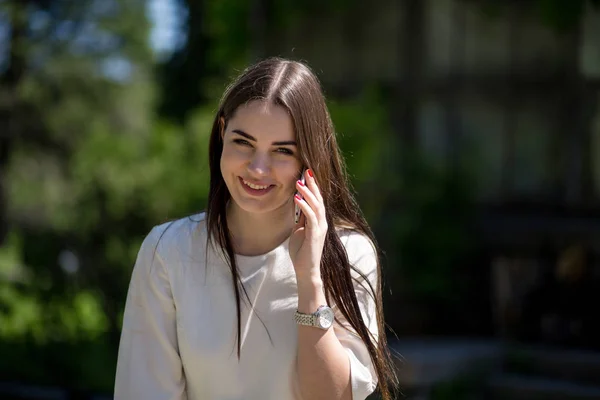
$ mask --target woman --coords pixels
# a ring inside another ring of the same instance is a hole
[[[255,399],[365,399],[378,386],[384,398],[391,398],[390,387],[396,381],[384,334],[379,263],[374,238],[350,191],[334,131],[319,82],[309,68],[300,62],[271,58],[249,68],[227,89],[213,124],[209,151],[211,179],[207,212],[155,227],[143,241],[132,275],[126,305],[118,360],[115,393],[115,400],[189,399],[210,400]],[[300,211],[300,219],[295,223],[294,207]]]

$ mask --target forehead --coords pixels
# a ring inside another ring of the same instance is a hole
[[[228,125],[228,130],[240,129],[256,138],[259,142],[264,139],[269,140],[292,140],[296,137],[292,119],[285,107],[264,101],[255,100],[248,103],[241,105],[235,112]]]

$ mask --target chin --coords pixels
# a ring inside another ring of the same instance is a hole
[[[257,214],[264,214],[269,213],[281,208],[285,204],[277,204],[271,201],[266,202],[259,200],[243,198],[232,198],[238,208],[248,213]]]
[[[232,196],[232,199],[238,208],[246,213],[258,215],[263,214],[268,214],[285,208],[289,203],[280,199],[268,201],[262,199],[258,199],[248,198],[245,196],[241,196]],[[290,205],[290,215],[292,215],[293,211]]]

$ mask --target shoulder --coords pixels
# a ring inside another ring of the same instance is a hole
[[[153,251],[155,251],[163,258],[167,256],[174,250],[189,247],[192,242],[197,243],[197,239],[201,239],[205,234],[205,213],[200,213],[155,225],[146,236],[142,245],[142,249],[152,246]]]
[[[350,229],[338,229],[338,235],[346,250],[350,264],[359,269],[364,274],[368,275],[376,273],[378,264],[378,253],[375,245],[367,235]]]
[[[376,314],[375,300],[380,292],[380,278],[379,255],[376,244],[367,235],[352,229],[337,229],[338,235],[346,250],[350,267],[350,273],[359,304],[363,310],[369,315],[365,321],[372,321],[367,325],[371,326],[377,320],[372,318]]]
[[[338,235],[348,254],[349,258],[359,257],[366,254],[376,255],[376,248],[374,244],[368,236],[360,232],[353,230],[344,228],[338,230]]]

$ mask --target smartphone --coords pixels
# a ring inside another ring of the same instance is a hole
[[[297,224],[299,220],[301,215],[301,211],[298,205],[296,203],[295,205],[295,223]],[[304,169],[301,175],[300,180],[304,186],[305,183],[305,177],[306,169]],[[302,195],[300,193],[296,192],[301,199],[302,197]]]

